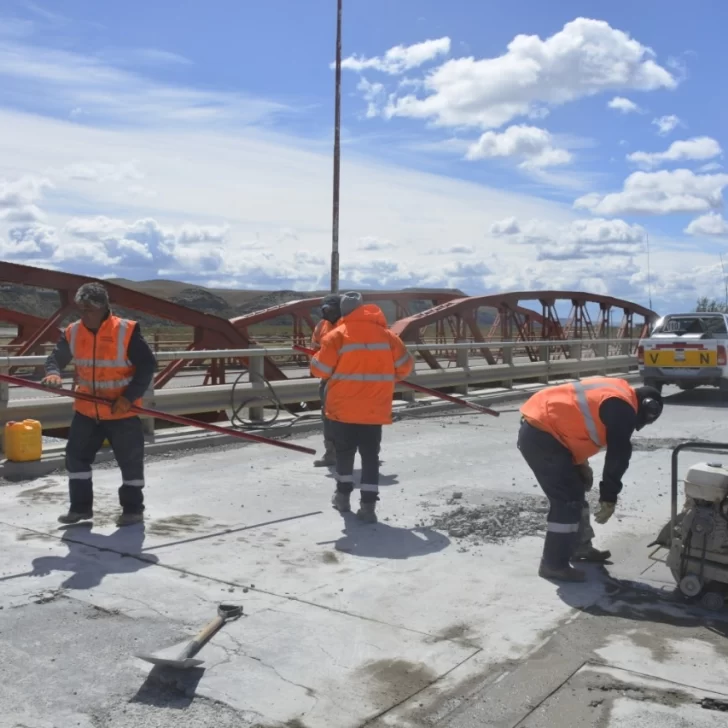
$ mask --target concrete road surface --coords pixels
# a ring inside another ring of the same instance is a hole
[[[149,460],[146,527],[114,528],[119,473],[111,466],[97,468],[95,524],[59,529],[55,519],[67,506],[63,473],[0,489],[0,725],[33,727],[231,726],[307,728],[522,727],[724,726],[728,704],[728,648],[725,615],[710,615],[675,597],[671,578],[662,565],[648,560],[646,546],[669,516],[670,447],[685,438],[728,439],[727,410],[715,406],[715,392],[671,393],[661,422],[639,434],[616,517],[597,529],[597,545],[613,550],[613,565],[590,568],[587,584],[559,586],[536,577],[545,520],[543,497],[515,447],[519,404],[504,405],[499,419],[473,413],[402,420],[385,431],[379,525],[365,526],[330,509],[333,481],[329,472],[313,468],[310,457],[256,445],[209,450]],[[224,627],[201,653],[203,667],[183,673],[156,669],[134,657],[137,653],[179,647],[213,616],[220,601],[243,604],[246,616]],[[299,438],[320,449],[320,434]],[[701,456],[686,454],[683,468]]]

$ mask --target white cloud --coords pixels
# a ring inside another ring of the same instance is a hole
[[[116,182],[128,180],[140,180],[144,178],[144,174],[139,170],[137,161],[132,160],[121,163],[105,163],[101,162],[75,163],[67,166],[56,173],[52,170],[48,171],[50,175],[56,174],[64,179],[94,182],[105,182],[109,181]]]
[[[564,149],[556,148],[553,144],[553,139],[548,131],[535,127],[523,125],[516,125],[508,127],[503,133],[491,131],[485,132],[478,141],[471,145],[466,154],[466,159],[475,160],[500,157],[513,157],[522,159],[519,166],[525,169],[535,169],[566,164],[570,162],[572,158],[571,153]]]
[[[374,82],[370,82],[362,76],[357,87],[367,102],[367,107],[366,118],[372,118],[379,115],[382,104],[385,98],[385,88],[382,83]]]
[[[538,220],[519,221],[515,218],[508,218],[491,226],[491,234],[507,238],[518,244],[537,245],[537,260],[577,260],[597,257],[604,258],[611,256],[631,256],[641,251],[647,232],[640,226],[631,224],[619,219],[607,219],[599,218],[575,220],[569,224],[556,226],[548,221]]]
[[[668,135],[670,133],[681,123],[680,119],[675,115],[665,115],[661,117],[653,119],[652,124],[658,127],[658,133],[662,136]]]
[[[723,165],[719,163],[715,162],[709,162],[709,163],[702,165],[697,170],[703,173],[717,171],[723,169]]]
[[[641,108],[634,102],[624,97],[615,96],[607,104],[608,108],[619,111],[625,114],[630,113],[636,113],[641,112]]]
[[[392,75],[398,75],[422,65],[450,52],[451,44],[450,38],[445,37],[437,39],[431,39],[408,46],[399,45],[389,49],[382,57],[359,58],[354,55],[342,60],[342,68],[355,71],[376,70]]]
[[[713,138],[704,136],[673,142],[665,152],[653,153],[638,151],[627,155],[628,160],[645,168],[652,168],[667,162],[700,161],[713,158],[722,155],[722,149],[719,143]]]
[[[10,257],[14,255],[25,257],[46,256],[52,255],[58,245],[58,238],[56,230],[51,226],[36,224],[13,226],[8,231],[8,242],[3,244],[2,253]]]
[[[82,118],[88,123],[114,122],[147,127],[162,124],[192,126],[201,124],[236,125],[258,122],[279,113],[291,111],[286,105],[273,101],[248,97],[240,93],[199,89],[157,82],[137,73],[119,68],[95,57],[65,50],[53,49],[0,37],[0,84],[11,89],[15,104],[24,108],[67,117],[72,110],[75,117]]]
[[[686,233],[697,236],[728,236],[728,222],[719,213],[711,212],[692,220],[685,230]]]
[[[651,50],[603,21],[579,17],[545,40],[535,35],[518,35],[511,42],[506,53],[498,57],[477,60],[471,57],[449,60],[425,77],[425,86],[429,95],[419,97],[411,94],[392,99],[386,110],[387,115],[435,120],[439,126],[473,126],[487,129],[500,127],[518,116],[526,115],[541,107],[555,106],[610,90],[632,90],[645,91],[676,88],[677,82],[670,72],[656,63]]]
[[[229,232],[229,226],[211,226],[213,225],[203,226],[186,224],[181,226],[177,234],[177,239],[181,244],[194,243],[219,243],[224,241]]]
[[[490,233],[495,236],[512,235],[520,233],[521,229],[519,222],[515,217],[510,217],[503,220],[497,221],[490,226]]]
[[[385,239],[381,240],[372,236],[366,236],[359,239],[356,249],[360,251],[373,252],[396,248],[396,246],[390,241]]]
[[[92,241],[99,241],[123,229],[126,226],[122,220],[109,218],[102,215],[89,218],[72,218],[65,224],[63,229],[65,233],[71,236]]]
[[[0,179],[0,213],[25,209],[36,203],[42,196],[45,190],[52,188],[52,184],[48,178],[31,175],[26,175],[14,181],[9,181],[5,179]]]
[[[670,171],[664,170],[650,173],[644,172],[635,172],[626,179],[622,191],[605,195],[591,193],[576,200],[573,206],[577,209],[586,209],[596,214],[605,215],[647,214],[654,215],[677,213],[705,212],[721,206],[723,188],[728,185],[728,174],[698,175],[684,168]]]

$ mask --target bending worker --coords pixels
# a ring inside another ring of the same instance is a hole
[[[550,502],[547,531],[539,574],[543,578],[570,581],[584,581],[584,571],[572,568],[570,561],[578,560],[604,562],[611,554],[607,551],[599,551],[590,544],[593,532],[589,523],[589,508],[584,495],[592,487],[593,475],[587,459],[607,447],[600,489],[600,507],[595,516],[596,523],[605,524],[613,514],[622,486],[622,478],[628,469],[632,451],[631,439],[634,432],[657,420],[663,409],[662,397],[657,390],[646,386],[634,388],[624,379],[595,377],[578,382],[550,387],[535,393],[521,408],[522,422],[518,437],[518,447]]]
[[[92,465],[101,446],[107,438],[123,475],[119,495],[122,512],[116,522],[118,526],[126,526],[143,521],[144,453],[144,437],[142,421],[130,410],[133,405],[140,405],[142,396],[152,381],[156,366],[154,354],[142,336],[137,322],[119,318],[111,312],[107,290],[100,283],[92,282],[80,286],[74,300],[82,317],[69,325],[45,364],[46,377],[41,382],[50,387],[62,386],[61,372],[74,359],[76,391],[111,400],[111,405],[90,403],[76,399],[66,449],[66,467],[68,472],[70,505],[69,511],[58,519],[61,523],[72,524],[93,518]]]
[[[321,304],[321,319],[316,326],[312,334],[311,345],[315,351],[320,349],[322,339],[333,330],[336,324],[341,317],[340,295],[332,294],[323,298]],[[330,425],[325,412],[325,401],[326,381],[322,379],[319,389],[323,427],[325,452],[322,457],[314,461],[314,467],[332,466],[336,464],[334,443]]]
[[[342,513],[351,511],[350,497],[354,487],[353,468],[357,450],[361,457],[361,505],[357,515],[366,522],[375,523],[379,486],[379,456],[383,425],[392,424],[392,404],[395,382],[407,377],[413,369],[414,361],[399,337],[388,329],[386,320],[380,308],[373,304],[364,305],[360,293],[350,292],[341,296],[340,309],[342,318],[336,328],[322,339],[320,351],[311,359],[311,374],[326,381],[325,405],[327,417],[330,421],[336,452],[336,490],[331,504]]]

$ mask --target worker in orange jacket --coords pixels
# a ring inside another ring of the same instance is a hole
[[[547,530],[539,573],[543,578],[567,581],[584,581],[585,572],[573,568],[569,562],[578,560],[604,562],[612,555],[607,551],[599,551],[590,544],[593,533],[589,521],[589,507],[584,494],[592,487],[593,476],[587,460],[606,447],[606,455],[600,487],[600,507],[594,518],[597,523],[604,524],[613,515],[622,485],[622,478],[629,466],[632,451],[631,440],[633,433],[656,421],[664,408],[659,391],[647,386],[634,388],[623,378],[594,377],[577,382],[545,388],[530,397],[521,409],[522,421],[518,437],[518,448],[550,501]]]
[[[109,441],[121,471],[122,483],[118,492],[122,512],[116,520],[117,526],[129,526],[143,521],[144,503],[144,434],[142,421],[131,409],[133,405],[139,405],[154,376],[156,365],[154,354],[143,337],[138,323],[115,316],[110,308],[108,293],[102,283],[90,282],[81,286],[76,293],[75,302],[82,319],[69,324],[45,364],[44,385],[53,388],[62,386],[61,372],[73,359],[75,366],[75,391],[109,400],[111,405],[75,400],[75,413],[71,423],[66,446],[66,468],[68,472],[70,505],[69,511],[57,519],[65,525],[93,519],[93,498],[92,465],[105,440]]]
[[[320,349],[322,339],[332,331],[341,317],[340,296],[336,294],[331,294],[323,298],[321,304],[321,319],[314,329],[311,340],[311,346],[316,352]],[[323,457],[314,461],[314,467],[332,466],[336,465],[335,451],[331,426],[325,412],[325,399],[326,381],[322,379],[319,389],[323,425],[324,443],[324,452]]]
[[[359,452],[362,464],[360,510],[356,513],[364,522],[375,523],[379,486],[379,456],[383,425],[392,424],[392,404],[395,382],[407,378],[414,366],[414,360],[399,337],[388,329],[384,314],[377,305],[364,304],[360,293],[350,291],[341,297],[340,308],[342,318],[334,330],[322,339],[320,351],[311,359],[310,372],[326,382],[326,416],[331,422],[336,454],[336,490],[331,504],[342,513],[351,511],[350,498],[354,484],[353,471],[355,456]]]

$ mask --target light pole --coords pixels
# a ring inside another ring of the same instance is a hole
[[[342,0],[337,0],[337,27],[336,50],[335,93],[334,155],[333,182],[332,229],[332,240],[331,263],[330,285],[332,293],[339,293],[339,198],[340,176],[340,132],[341,98],[340,92],[341,80],[341,41],[342,19]]]

